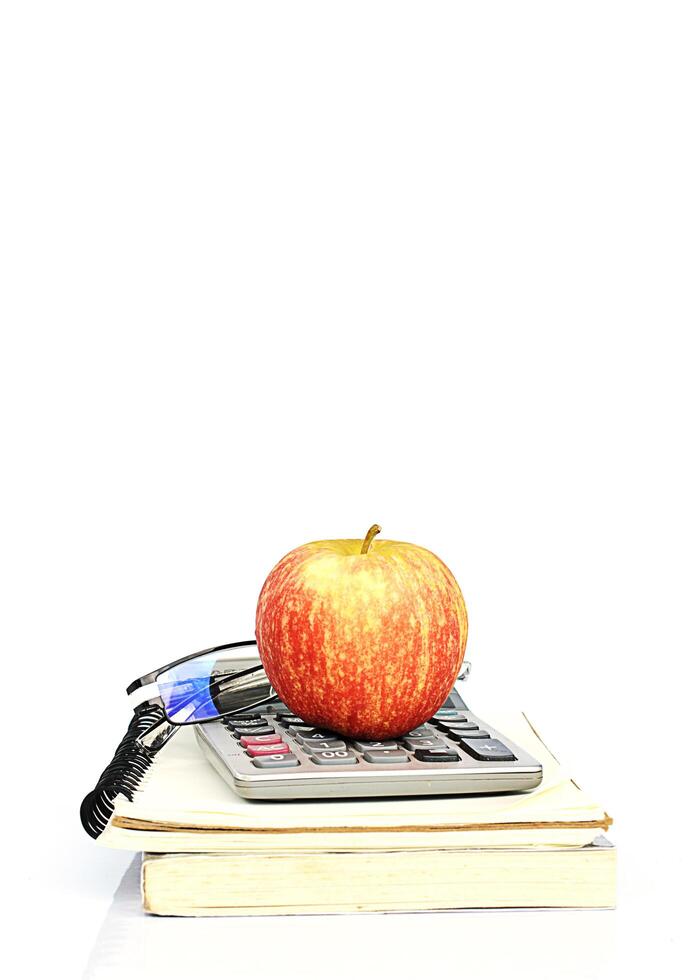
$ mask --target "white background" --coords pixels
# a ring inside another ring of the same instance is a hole
[[[11,903],[20,974],[71,977],[87,976],[269,976],[448,975],[586,977],[683,975],[682,959],[695,945],[690,897],[696,894],[693,802],[697,787],[698,505],[699,15],[695,3],[205,2],[38,3],[5,1],[0,12],[0,272],[2,279],[2,577],[4,893]],[[147,669],[206,645],[252,636],[256,598],[267,571],[286,551],[311,539],[362,535],[377,520],[389,537],[421,543],[443,557],[461,583],[470,612],[471,702],[524,707],[578,781],[612,813],[620,863],[619,911],[612,913],[507,913],[204,922],[146,920],[119,900],[96,939],[129,856],[97,848],[78,825],[78,804],[108,761],[129,719],[124,685]]]

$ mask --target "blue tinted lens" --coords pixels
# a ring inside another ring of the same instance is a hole
[[[157,682],[168,719],[181,724],[189,721],[204,720],[215,717],[220,713],[214,703],[210,692],[212,674],[220,657],[216,654],[209,654],[172,667],[158,675]]]
[[[251,664],[238,662],[226,656],[226,651],[219,651],[191,659],[161,672],[156,679],[167,717],[176,724],[182,724],[205,721],[258,702],[271,695],[271,687],[263,671],[259,670],[253,673],[244,673]]]

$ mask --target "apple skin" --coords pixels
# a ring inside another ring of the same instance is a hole
[[[443,704],[459,672],[466,646],[468,628],[467,611],[460,588],[447,566],[432,552],[413,544],[383,540],[373,542],[367,553],[360,553],[364,543],[359,538],[311,542],[288,553],[270,572],[259,596],[256,617],[256,636],[262,664],[280,699],[308,723],[351,737],[378,740],[405,734],[428,719]]]

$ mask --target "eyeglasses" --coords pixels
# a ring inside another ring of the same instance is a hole
[[[260,662],[241,669],[241,661],[257,660],[257,641],[249,640],[217,646],[189,655],[148,673],[132,682],[127,689],[128,696],[143,688],[152,688],[148,696],[135,706],[135,713],[143,713],[146,708],[155,713],[154,721],[136,739],[138,745],[151,751],[158,751],[180,726],[205,723],[240,712],[247,711],[278,700],[278,696],[272,687]],[[465,660],[458,678],[465,679],[471,666]]]
[[[258,660],[256,641],[250,640],[213,647],[174,661],[135,680],[126,690],[129,695],[139,691],[145,696],[134,706],[134,716],[110,763],[101,775],[95,787],[83,800],[80,810],[81,822],[89,835],[95,839],[104,830],[114,811],[115,801],[121,793],[130,801],[158,751],[181,726],[208,722],[279,700]],[[464,661],[459,678],[465,678],[469,670],[468,662]]]
[[[189,655],[148,673],[134,681],[126,688],[128,696],[143,688],[154,688],[145,702],[152,707],[162,709],[162,714],[151,728],[140,736],[139,741],[144,747],[154,750],[161,747],[179,726],[204,723],[279,700],[260,664],[242,668],[239,661],[257,658],[256,641],[250,640],[217,646]],[[144,700],[135,707],[136,711],[143,710]]]

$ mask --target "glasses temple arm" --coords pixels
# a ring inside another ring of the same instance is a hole
[[[241,671],[227,672],[217,676],[218,679],[209,685],[209,695],[215,696],[226,691],[233,684],[240,679],[254,673],[259,672],[264,670],[261,664]]]
[[[163,668],[143,676],[131,682],[126,689],[126,693],[128,696],[141,688],[156,682],[159,675],[164,672]],[[243,670],[236,670],[226,671],[214,676],[220,679],[219,684],[230,677],[242,677],[263,669],[262,665],[257,665]]]
[[[167,718],[163,717],[156,722],[136,739],[136,744],[152,754],[158,752],[169,740],[177,730],[177,726],[173,725]]]

